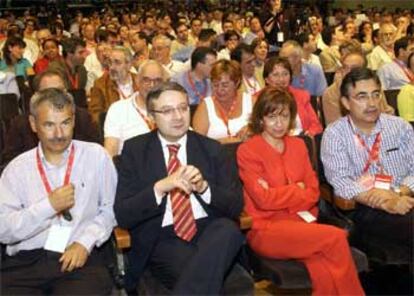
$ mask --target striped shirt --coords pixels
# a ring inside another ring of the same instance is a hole
[[[401,118],[385,114],[381,114],[374,128],[369,135],[363,133],[348,120],[348,117],[343,117],[329,126],[324,133],[322,142],[321,155],[326,177],[328,181],[334,188],[335,194],[347,199],[351,199],[361,193],[366,191],[357,181],[361,176],[368,159],[368,150],[362,146],[356,135],[357,132],[370,149],[374,143],[377,133],[381,132],[381,138],[379,163],[372,163],[369,168],[368,173],[373,175],[381,172],[381,165],[384,169],[383,173],[393,177],[391,188],[397,188],[404,184],[414,191],[414,132],[411,126]]]

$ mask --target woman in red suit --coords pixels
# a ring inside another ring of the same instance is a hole
[[[266,83],[266,85],[288,91],[292,94],[296,102],[298,118],[296,118],[296,125],[293,134],[296,135],[303,132],[306,135],[314,136],[322,132],[323,128],[311,104],[309,92],[305,90],[296,88],[290,85],[291,83],[292,72],[291,67],[287,59],[276,57],[271,57],[265,64],[263,72],[263,77]]]
[[[344,230],[328,225],[319,224],[314,221],[318,215],[317,205],[319,196],[318,181],[310,163],[306,146],[300,138],[288,136],[288,132],[295,125],[296,105],[291,93],[279,89],[265,88],[260,95],[254,107],[249,126],[253,136],[239,147],[237,155],[240,176],[244,184],[244,192],[245,210],[253,219],[253,226],[246,236],[250,247],[258,254],[269,258],[286,259],[296,259],[302,261],[306,266],[309,272],[313,288],[313,295],[363,295],[364,292],[360,284],[347,240],[347,234]]]

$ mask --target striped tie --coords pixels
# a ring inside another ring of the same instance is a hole
[[[193,238],[197,231],[196,225],[194,217],[191,206],[189,195],[177,188],[171,191],[170,193],[172,208],[174,229],[177,236],[186,241],[189,241]],[[167,171],[169,175],[175,172],[181,165],[179,160],[177,156],[177,153],[180,147],[179,145],[167,145],[169,152],[169,159],[168,164]]]

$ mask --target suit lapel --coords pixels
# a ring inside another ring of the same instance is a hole
[[[159,180],[167,176],[167,171],[164,157],[160,140],[159,141],[158,135],[156,129],[152,133],[148,143],[147,152],[147,159],[146,157],[147,164],[146,166],[147,170],[144,174],[152,175],[151,179],[155,180]]]

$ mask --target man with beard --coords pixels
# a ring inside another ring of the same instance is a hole
[[[111,291],[111,279],[104,263],[103,253],[97,250],[109,237],[116,222],[112,210],[117,180],[116,170],[110,158],[98,144],[72,140],[75,118],[73,97],[65,91],[55,88],[49,88],[37,92],[31,99],[29,120],[32,129],[39,137],[39,145],[15,158],[4,170],[0,180],[0,243],[6,244],[6,255],[1,267],[1,292],[6,295],[29,295],[33,294],[50,295],[68,294],[73,295],[87,294],[96,295],[109,295]]]
[[[376,237],[406,248],[409,254],[413,249],[413,241],[414,201],[413,197],[414,185],[414,133],[412,127],[401,118],[381,113],[379,104],[382,96],[380,80],[370,69],[358,68],[349,72],[344,78],[341,85],[341,102],[350,114],[328,126],[323,136],[321,154],[327,179],[334,188],[335,194],[343,198],[356,201],[357,205],[353,217],[356,233]],[[409,263],[413,262],[411,256]]]
[[[91,89],[90,96],[90,101],[88,105],[88,109],[94,121],[99,123],[99,118],[102,113],[107,111],[109,107],[113,102],[131,97],[131,95],[138,91],[138,86],[136,83],[136,75],[130,72],[132,64],[132,56],[130,50],[124,47],[116,46],[112,50],[108,61],[109,67],[109,71],[95,81],[94,85]]]

